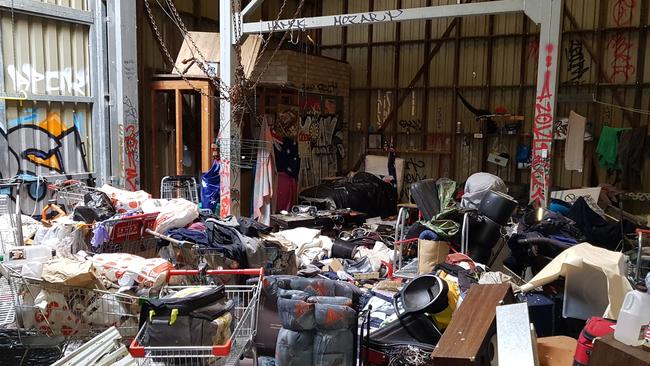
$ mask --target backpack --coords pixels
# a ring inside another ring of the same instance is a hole
[[[598,317],[590,317],[587,321],[585,326],[581,332],[578,339],[576,350],[574,357],[574,366],[587,366],[589,363],[590,356],[594,346],[595,339],[614,332],[612,326],[617,323],[614,321]]]

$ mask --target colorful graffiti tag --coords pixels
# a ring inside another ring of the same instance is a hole
[[[552,141],[553,114],[552,94],[550,88],[552,75],[551,70],[553,59],[554,46],[551,43],[545,46],[545,63],[544,82],[540,93],[536,98],[536,102],[535,119],[533,127],[533,134],[534,141],[532,154],[533,158],[532,162],[531,183],[531,202],[537,207],[545,204],[546,198],[546,189],[550,182],[550,162],[549,155],[551,151]]]
[[[82,137],[83,129],[82,116],[76,113],[73,114],[73,124],[69,126],[62,121],[60,114],[56,112],[44,113],[37,109],[26,109],[20,117],[8,121],[6,126],[0,125],[0,180],[19,176],[24,179],[20,189],[21,199],[21,208],[24,213],[34,213],[50,195],[42,176],[57,175],[69,175],[87,172],[86,152]]]
[[[0,178],[9,178],[20,174],[35,175],[44,175],[51,172],[61,174],[87,172],[87,167],[85,149],[77,125],[67,126],[61,119],[59,113],[55,112],[47,113],[46,117],[34,124],[38,114],[38,110],[31,110],[26,115],[8,122],[7,129],[0,127],[0,152],[5,152],[0,159]]]

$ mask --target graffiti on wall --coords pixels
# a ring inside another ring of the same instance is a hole
[[[125,96],[123,101],[124,109],[124,123],[125,127],[124,138],[124,153],[125,151],[124,168],[120,170],[123,171],[125,176],[124,179],[126,188],[130,190],[137,190],[140,184],[139,177],[139,160],[140,162],[139,145],[138,116],[137,109],[129,97]]]
[[[24,64],[19,67],[9,64],[7,67],[7,74],[15,86],[15,89],[26,91],[36,91],[40,89],[44,89],[46,93],[53,93],[60,92],[65,94],[86,95],[86,87],[88,83],[87,73],[84,69],[74,70],[69,67],[60,70],[39,72],[37,68],[30,64]]]
[[[533,126],[533,142],[531,172],[531,180],[530,195],[531,203],[538,207],[546,202],[547,188],[550,182],[550,155],[552,143],[553,123],[553,116],[554,114],[552,100],[553,96],[550,89],[552,73],[551,68],[553,61],[554,46],[551,44],[547,44],[544,49],[545,53],[545,65],[544,80],[541,92],[537,95],[536,100],[535,118]]]
[[[79,122],[68,125],[62,121],[58,112],[49,112],[44,119],[37,121],[37,110],[28,110],[28,114],[8,122],[7,128],[0,128],[0,151],[5,152],[0,160],[0,178],[8,178],[20,174],[43,175],[42,170],[63,174],[71,172],[76,173],[87,171],[85,148],[81,138]],[[81,118],[78,115],[75,119]]]
[[[633,62],[632,54],[632,50],[636,48],[630,32],[621,31],[612,35],[607,44],[607,50],[611,52],[610,71],[610,82],[614,83],[621,81],[627,83],[636,71],[636,67]],[[635,9],[637,4],[637,0],[616,0],[612,8],[612,18],[616,26],[623,27],[632,25]]]
[[[590,68],[586,66],[586,62],[584,50],[582,42],[578,40],[569,40],[569,45],[566,49],[567,65],[567,70],[569,74],[569,81],[575,83],[580,83],[584,75]]]
[[[300,131],[298,136],[299,144],[299,153],[301,160],[300,187],[306,187],[318,184],[323,177],[335,176],[339,169],[339,161],[345,157],[345,150],[343,142],[343,122],[339,112],[340,108],[337,99],[318,96],[306,96],[301,107]]]
[[[409,189],[410,185],[417,182],[422,180],[427,179],[425,162],[420,159],[416,159],[412,158],[407,159],[404,166],[404,178],[402,186],[402,190],[400,193],[400,200],[405,197],[408,197]]]
[[[44,115],[37,109],[28,109],[19,117],[8,121],[6,126],[0,125],[0,179],[5,179],[17,176],[27,177],[21,189],[21,207],[23,212],[31,213],[49,197],[44,181],[35,178],[52,173],[68,175],[87,172],[86,152],[82,137],[84,135],[82,115],[74,112],[72,124],[65,123],[58,112],[47,113],[43,119],[38,117]]]

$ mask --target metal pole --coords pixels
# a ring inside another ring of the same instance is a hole
[[[220,142],[220,157],[221,161],[220,178],[220,217],[240,214],[240,201],[239,194],[240,184],[239,177],[240,170],[238,166],[231,165],[231,157],[236,157],[238,153],[237,148],[241,133],[237,122],[232,123],[233,115],[232,100],[220,99],[220,125],[217,137]],[[232,85],[235,80],[236,56],[234,45],[235,41],[233,29],[233,18],[234,10],[230,1],[220,1],[220,58],[219,73],[223,87],[230,91]]]
[[[90,26],[89,35],[90,70],[92,85],[92,97],[93,101],[92,108],[91,134],[92,144],[92,164],[90,170],[95,172],[96,184],[101,186],[105,183],[111,183],[113,174],[111,152],[108,104],[107,68],[106,51],[106,19],[104,5],[102,0],[94,0],[89,2],[94,19],[94,23]]]
[[[546,207],[548,202],[549,189],[551,182],[551,157],[553,137],[553,123],[556,111],[556,102],[561,31],[562,9],[561,0],[541,0],[532,5],[527,4],[526,13],[534,21],[540,24],[540,35],[537,82],[535,116],[533,123],[532,159],[530,185],[530,201],[536,207]]]
[[[129,190],[138,190],[140,185],[138,96],[137,61],[136,18],[136,2],[128,0],[114,0],[108,2],[109,26],[110,31],[108,40],[110,60],[108,67],[112,99],[110,107],[111,135],[113,148],[117,153],[112,155],[117,157],[118,164],[116,173],[119,178],[118,184]]]

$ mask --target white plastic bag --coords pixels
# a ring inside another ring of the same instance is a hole
[[[150,194],[141,190],[133,192],[119,189],[106,184],[104,184],[99,190],[107,194],[107,196],[111,199],[116,210],[120,213],[139,209],[142,203],[146,200],[151,198]]]
[[[198,207],[196,204],[182,198],[180,199],[172,199],[164,206],[161,209],[155,223],[155,231],[159,233],[164,233],[171,229],[184,227],[192,223],[199,216]]]

